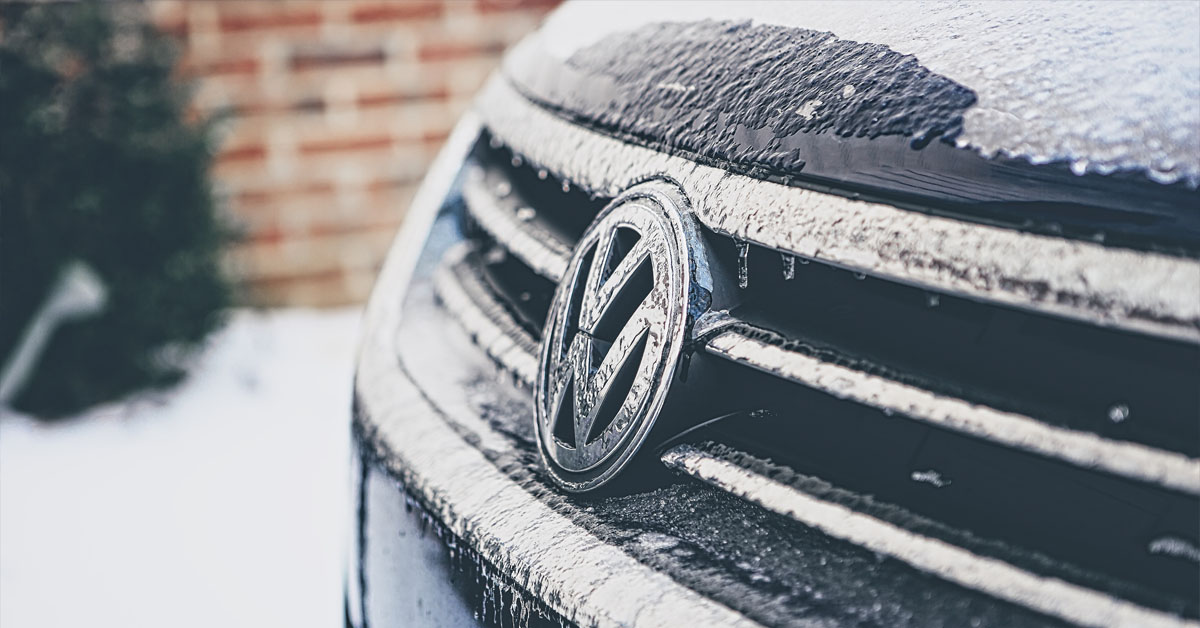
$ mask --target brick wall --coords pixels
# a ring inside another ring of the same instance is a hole
[[[389,244],[425,170],[454,124],[506,48],[534,28],[555,2],[476,0],[409,2],[350,1],[280,2],[259,0],[238,2],[151,2],[151,15],[160,28],[178,38],[184,51],[180,73],[196,80],[195,105],[202,113],[226,113],[214,169],[215,183],[235,224],[245,236],[228,254],[229,270],[243,288],[244,302],[261,305],[332,305],[359,302],[366,297]]]

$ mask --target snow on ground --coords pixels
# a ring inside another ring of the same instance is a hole
[[[186,381],[169,392],[101,407],[60,423],[42,423],[9,413],[0,417],[0,625],[5,628],[186,626],[340,626],[343,558],[349,512],[348,431],[352,366],[359,321],[357,311],[282,311],[236,313],[217,335]]]

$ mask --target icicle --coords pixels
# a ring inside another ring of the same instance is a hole
[[[789,281],[794,279],[795,275],[795,257],[788,254],[781,254],[783,269],[783,279]]]
[[[488,603],[490,598],[492,589],[489,582],[486,581],[486,574],[484,574],[485,581],[484,583],[483,594],[481,597],[481,605],[480,616],[486,620],[487,616]]]
[[[493,598],[494,602],[493,607],[493,617],[496,624],[500,624],[502,618],[504,589],[503,584],[498,581],[494,581],[495,591]]]
[[[738,284],[740,289],[746,289],[749,283],[748,262],[749,245],[747,242],[738,240],[736,243],[738,254]]]

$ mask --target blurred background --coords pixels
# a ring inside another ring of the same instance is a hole
[[[342,622],[341,592],[348,507],[348,421],[358,313],[426,167],[505,50],[535,27],[556,2],[481,0],[410,2],[343,0],[326,2],[175,2],[0,6],[0,548],[0,626],[333,625]]]
[[[259,305],[338,305],[360,303],[366,298],[387,247],[428,164],[505,49],[535,27],[554,2],[478,0],[427,2],[342,1],[324,2],[150,2],[150,19],[182,47],[181,75],[198,80],[193,102],[200,114],[227,114],[214,166],[214,182],[227,202],[231,219],[247,235],[230,252],[229,264],[247,302]]]

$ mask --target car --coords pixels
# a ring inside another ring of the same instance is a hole
[[[347,624],[354,626],[971,626],[1058,625],[1195,626],[1200,619],[1200,9],[1197,3],[675,4],[580,3],[563,6],[510,52],[451,135],[412,202],[368,305],[353,389],[355,513],[347,580]]]

